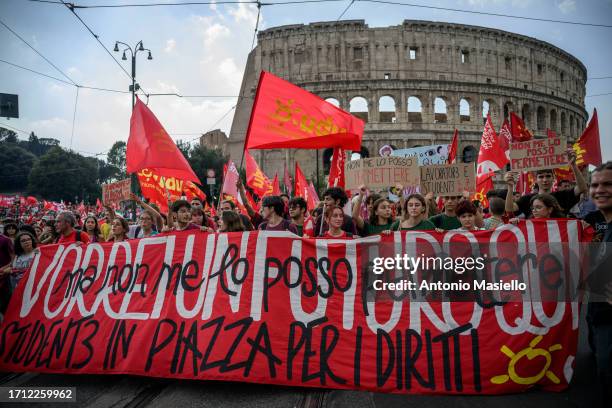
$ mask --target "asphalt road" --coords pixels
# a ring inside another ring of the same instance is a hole
[[[586,328],[582,317],[578,353],[576,359],[575,375],[569,389],[559,394],[534,390],[526,393],[498,396],[438,396],[404,395],[351,391],[325,390],[231,382],[174,380],[121,375],[66,375],[30,373],[22,374],[0,373],[0,386],[23,387],[76,387],[77,403],[44,403],[45,407],[130,408],[166,408],[170,407],[191,408],[235,407],[264,408],[313,408],[317,407],[334,408],[360,407],[371,408],[417,407],[421,408],[438,407],[455,407],[536,408],[551,407],[560,408],[597,406],[596,397],[594,362],[586,341]],[[18,404],[0,403],[5,406]],[[42,407],[43,404],[28,404]]]

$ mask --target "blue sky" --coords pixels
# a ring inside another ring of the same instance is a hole
[[[238,95],[247,54],[250,50],[257,13],[255,5],[234,4],[127,8],[80,9],[76,12],[93,30],[107,49],[112,50],[116,39],[133,45],[140,39],[152,52],[154,60],[148,61],[145,53],[138,55],[137,74],[140,85],[149,93],[175,92],[188,95]],[[0,122],[27,132],[34,131],[40,137],[58,138],[62,145],[89,154],[106,152],[116,140],[128,140],[131,95],[80,89],[73,132],[76,87],[33,74],[0,62],[0,92],[20,94],[20,119],[0,118]],[[24,38],[78,84],[126,91],[131,81],[69,10],[60,5],[17,0],[1,0],[0,19]],[[605,28],[532,21],[465,13],[362,2],[356,1],[344,15],[342,19],[364,19],[370,27],[402,24],[403,19],[419,19],[470,24],[497,28],[534,37],[552,43],[580,59],[587,68],[589,78],[612,77],[612,28]],[[612,22],[612,0],[475,0],[429,1],[414,0],[413,3],[475,11],[604,24]],[[158,96],[150,98],[149,105],[174,139],[190,140],[214,127],[229,132],[236,98],[184,98]],[[336,20],[351,1],[262,7],[259,29],[281,25]],[[587,95],[611,94],[586,97],[586,108],[590,115],[594,107],[598,108],[603,159],[612,160],[612,78],[587,81]],[[0,59],[64,79],[62,75],[2,26],[0,26]],[[142,3],[151,0],[73,0],[78,5]],[[128,72],[130,67],[117,52],[116,56]]]

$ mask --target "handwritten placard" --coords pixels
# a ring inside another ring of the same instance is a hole
[[[430,192],[437,196],[459,196],[466,192],[474,192],[476,185],[476,179],[474,163],[459,163],[461,164],[443,165],[421,166],[420,171],[420,190],[422,194],[426,194]]]
[[[106,205],[115,204],[130,198],[131,186],[131,179],[125,179],[114,183],[104,184],[103,183],[102,188],[103,203]]]
[[[385,157],[368,158],[346,162],[345,167],[345,175],[346,189],[351,190],[357,190],[361,185],[365,185],[370,189],[385,188],[401,184],[404,186],[416,186],[419,182],[419,167],[416,157],[395,157],[389,156]]]
[[[517,171],[533,171],[542,169],[563,167],[569,162],[566,153],[566,142],[564,138],[558,137],[551,137],[546,139],[537,139],[521,142],[512,143],[510,153],[511,169]]]

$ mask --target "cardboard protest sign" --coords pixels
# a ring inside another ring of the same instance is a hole
[[[422,194],[426,194],[430,192],[437,196],[459,196],[466,192],[475,192],[476,184],[476,179],[474,163],[459,163],[461,164],[424,166],[420,166],[420,190]]]
[[[124,200],[129,200],[130,196],[131,188],[131,179],[125,179],[114,183],[104,184],[102,186],[102,191],[103,203],[106,205],[117,204]]]
[[[395,186],[399,183],[405,186],[414,186],[419,184],[419,169],[416,157],[395,157],[389,156],[385,157],[368,158],[352,161],[345,162],[345,178],[347,190],[357,190],[361,185],[365,185],[371,189],[378,189]]]
[[[564,138],[558,137],[552,137],[544,139],[534,139],[520,142],[512,143],[510,147],[510,162],[512,171],[533,171],[543,169],[563,167],[569,162],[566,153],[566,142]]]
[[[197,231],[184,231],[136,240],[80,245],[43,245],[17,287],[0,328],[0,367],[1,371],[85,374],[125,374],[182,379],[217,380],[400,393],[456,394],[495,394],[528,391],[536,387],[549,391],[562,391],[571,382],[578,335],[578,306],[570,301],[533,301],[547,290],[542,283],[539,291],[506,289],[517,299],[490,306],[497,290],[464,291],[478,297],[463,301],[409,301],[374,292],[376,285],[361,268],[361,260],[369,254],[373,237],[329,243],[324,239],[303,239],[289,233],[256,231],[214,234]],[[381,236],[376,256],[416,258],[436,253],[434,248],[465,242],[467,233],[480,254],[496,254],[498,262],[490,262],[479,278],[493,285],[502,274],[507,279],[516,270],[516,279],[533,279],[542,272],[534,268],[525,278],[524,259],[516,256],[516,247],[524,247],[531,267],[555,255],[558,267],[568,270],[573,261],[565,250],[554,253],[548,245],[530,245],[545,240],[565,243],[580,252],[579,242],[585,239],[579,220],[527,220],[501,233],[497,230],[443,234],[433,231],[403,232]],[[508,243],[514,252],[503,254],[499,243]],[[418,278],[426,282],[432,277],[422,270]],[[417,242],[406,246],[410,233]]]
[[[449,151],[449,144],[441,144],[439,145],[432,145],[401,149],[394,150],[391,152],[391,156],[404,157],[412,156],[417,158],[419,166],[428,165],[438,165],[447,163]]]

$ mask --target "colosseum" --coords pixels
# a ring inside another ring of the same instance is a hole
[[[268,29],[258,34],[258,44],[248,56],[239,99],[230,132],[228,150],[233,160],[240,161],[254,96],[260,71],[268,71],[320,96],[366,121],[361,153],[362,157],[378,155],[381,147],[387,144],[396,149],[437,144],[450,143],[455,128],[459,130],[459,156],[463,162],[476,160],[484,119],[489,112],[497,130],[512,110],[520,115],[536,136],[545,136],[547,127],[574,141],[583,131],[588,117],[584,105],[587,70],[580,61],[560,48],[534,38],[490,28],[439,22],[406,20],[399,26],[369,28],[362,19],[283,26]],[[321,177],[328,171],[332,150],[257,150],[254,155],[267,175],[282,174],[285,161],[291,169],[297,160],[308,178],[314,178],[318,167]]]

